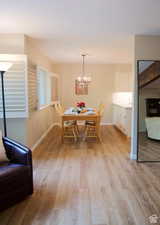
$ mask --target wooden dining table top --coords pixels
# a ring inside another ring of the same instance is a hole
[[[86,111],[78,113],[72,112],[74,113],[68,113],[65,111],[63,115],[62,113],[62,119],[65,120],[98,120],[96,119],[100,117],[98,111],[95,109],[93,109],[93,113],[87,113]]]

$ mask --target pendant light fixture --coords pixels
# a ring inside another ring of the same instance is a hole
[[[90,76],[86,76],[85,71],[85,59],[86,55],[84,54],[80,55],[82,56],[82,73],[79,77],[78,76],[76,80],[79,84],[79,85],[84,87],[88,86],[88,85],[91,81],[91,77]]]

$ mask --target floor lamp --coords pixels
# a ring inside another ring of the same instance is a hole
[[[12,65],[12,63],[6,62],[0,62],[0,68],[1,84],[2,98],[2,102],[3,116],[3,120],[4,134],[5,138],[7,136],[7,132],[6,119],[6,115],[5,102],[4,83],[4,75],[7,70],[8,72],[8,70]]]

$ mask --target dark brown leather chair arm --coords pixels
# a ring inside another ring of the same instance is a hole
[[[30,165],[32,168],[32,154],[31,150],[17,142],[6,137],[3,137],[3,142],[6,152],[8,159],[13,163],[17,163],[25,165]]]

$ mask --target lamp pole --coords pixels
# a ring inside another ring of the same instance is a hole
[[[4,131],[4,135],[6,138],[7,134],[7,130],[6,121],[6,116],[5,103],[4,88],[4,75],[5,71],[0,71],[1,75],[1,80],[2,94],[2,99],[3,113],[3,119]]]

